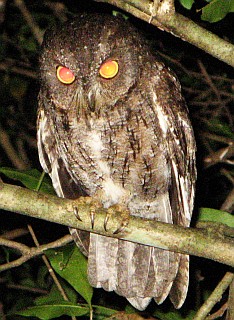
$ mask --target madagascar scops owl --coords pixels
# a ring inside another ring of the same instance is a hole
[[[98,197],[105,209],[113,205],[119,205],[126,209],[130,215],[188,227],[190,223],[193,206],[195,175],[195,143],[186,105],[181,93],[180,85],[174,73],[162,63],[139,32],[127,20],[103,14],[82,14],[58,27],[54,27],[45,33],[40,62],[41,86],[39,96],[38,129],[38,145],[40,162],[44,170],[49,173],[58,196],[73,199],[83,196]],[[83,231],[71,229],[71,233],[79,246],[88,257],[88,278],[92,286],[115,292],[127,298],[130,303],[139,310],[145,309],[153,297],[159,305],[168,295],[176,308],[180,308],[186,298],[189,276],[189,256],[181,254]]]

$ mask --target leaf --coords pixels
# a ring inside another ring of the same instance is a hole
[[[78,305],[68,302],[64,301],[62,302],[50,303],[46,303],[42,305],[30,307],[24,310],[16,312],[15,314],[16,314],[24,316],[34,316],[39,318],[40,319],[47,320],[59,317],[63,315],[74,316],[82,316],[87,315],[91,312],[90,311],[89,307],[86,305]],[[112,309],[99,306],[94,306],[95,319],[98,318],[100,319],[104,317],[108,317],[116,313],[117,311]]]
[[[220,119],[214,118],[215,119],[210,119],[210,120],[207,125],[209,130],[219,135],[220,135],[234,139],[234,134],[232,128],[227,124],[221,121]]]
[[[93,306],[95,316],[99,316],[98,315],[107,317],[112,316],[112,315],[117,313],[119,311],[109,308],[108,308],[101,306],[95,306],[97,305]]]
[[[75,305],[69,302],[64,301],[63,303],[45,304],[43,305],[30,307],[24,310],[16,312],[16,314],[28,317],[33,317],[31,316],[37,317],[40,319],[47,320],[55,318],[57,318],[63,315],[76,316],[83,316],[89,314],[89,308],[90,307],[86,306]]]
[[[19,181],[30,190],[36,190],[41,174],[38,170],[34,169],[29,170],[21,171],[11,168],[2,167],[1,166],[0,171],[1,172],[9,178],[13,179],[14,180]],[[53,187],[49,178],[44,178],[39,191],[47,194],[55,194]]]
[[[113,10],[112,13],[113,16],[118,16],[124,19],[124,20],[128,20],[129,18],[129,16],[119,11]]]
[[[183,7],[189,10],[190,10],[194,2],[194,0],[179,0],[179,1]]]
[[[190,320],[190,319],[192,320],[195,314],[195,311],[190,311],[189,314],[186,315],[186,319],[184,316],[181,312],[177,310],[173,310],[171,311],[165,312],[159,309],[153,314],[155,316],[159,319],[164,320],[184,320],[182,319]]]
[[[225,224],[230,227],[234,227],[234,216],[231,214],[227,212],[210,208],[200,208],[198,217],[198,221],[208,221],[221,223]]]
[[[65,301],[64,300],[56,285],[54,283],[51,288],[49,293],[45,295],[39,297],[35,299],[34,303],[39,306],[40,305],[51,304],[56,302],[57,303],[62,303]],[[66,293],[67,296],[69,300],[69,302],[71,302],[75,304],[77,300],[77,295],[76,291],[66,282],[61,280],[63,280],[64,279],[60,279],[60,284],[61,284],[63,289]]]
[[[87,274],[87,260],[75,245],[68,245],[68,246],[61,248],[57,250],[50,250],[46,251],[46,255],[49,259],[52,266],[57,273],[63,278],[86,300],[91,308],[91,301],[93,293],[93,289],[90,285],[88,281]]]
[[[217,22],[223,19],[228,13],[233,12],[234,12],[234,0],[214,0],[212,1],[204,7],[202,8],[202,12],[201,19],[207,21],[211,23]]]

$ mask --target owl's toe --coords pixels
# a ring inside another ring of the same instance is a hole
[[[78,207],[76,206],[73,207],[73,211],[75,215],[75,216],[77,219],[78,220],[82,222],[81,216],[80,216]]]
[[[130,215],[129,211],[126,207],[119,205],[113,205],[107,210],[107,214],[104,223],[104,227],[105,231],[109,231],[107,229],[107,224],[109,221],[111,216],[115,215],[114,214],[118,216],[118,225],[114,232],[113,233],[113,234],[117,234],[121,232],[125,229],[129,222],[129,219]]]
[[[80,197],[76,200],[74,200],[73,211],[76,217],[79,221],[83,222],[87,221],[88,214],[89,216],[90,221],[91,225],[91,228],[94,229],[95,218],[97,210],[98,210],[101,208],[103,208],[102,204],[96,199],[89,197]],[[83,207],[82,210],[79,210],[79,206]],[[83,210],[84,208],[85,206],[85,210]]]
[[[91,228],[94,229],[94,225],[96,212],[98,206],[91,205],[90,210],[90,214]]]

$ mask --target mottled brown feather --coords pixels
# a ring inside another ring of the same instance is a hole
[[[40,162],[44,170],[49,173],[58,196],[74,199],[80,196],[98,197],[105,208],[118,204],[131,215],[188,227],[191,219],[196,174],[195,163],[195,142],[186,107],[177,78],[157,57],[140,33],[126,21],[119,18],[96,14],[81,15],[59,27],[54,27],[45,34],[40,61],[41,87],[39,95],[38,128],[38,146]],[[70,229],[71,234],[83,253],[88,256],[88,277],[92,286],[101,287],[108,291],[115,291],[119,294],[126,297],[131,304],[140,310],[144,310],[153,298],[158,303],[162,303],[168,295],[176,308],[180,308],[186,298],[189,275],[189,257],[185,255],[82,231]],[[117,61],[119,65],[119,73],[112,79],[102,79],[99,73],[100,65],[109,59]],[[57,66],[65,66],[73,72],[75,79],[71,85],[60,83],[56,76]]]

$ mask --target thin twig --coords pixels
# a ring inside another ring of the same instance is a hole
[[[23,170],[27,169],[27,166],[18,155],[12,144],[8,135],[6,131],[0,126],[0,144],[7,156],[14,166],[18,169]]]
[[[30,292],[38,294],[44,294],[44,295],[49,293],[48,290],[43,289],[39,288],[35,288],[22,285],[16,284],[18,285],[12,284],[8,284],[7,283],[6,288],[11,289],[17,290]]]
[[[234,274],[230,272],[227,272],[223,278],[219,283],[215,289],[209,297],[200,308],[193,319],[194,320],[201,320],[205,319],[215,305],[215,304],[221,300],[223,294],[230,285],[232,282],[234,278]]]
[[[35,38],[40,45],[42,43],[43,35],[40,29],[34,20],[30,12],[27,8],[23,0],[15,0],[14,2],[17,7],[18,7],[24,18],[28,24]]]
[[[14,65],[8,61],[4,61],[0,62],[0,70],[2,71],[9,72],[25,76],[30,78],[35,79],[37,78],[35,71],[33,71],[27,68],[22,66],[22,67]]]
[[[42,256],[43,261],[45,264],[48,270],[48,271],[52,278],[59,291],[61,295],[65,301],[69,301],[69,299],[65,291],[60,283],[58,278],[50,264],[49,260],[44,253]],[[28,228],[31,235],[35,244],[39,249],[40,245],[38,241],[34,231],[31,225],[28,225]],[[40,183],[41,182],[42,182],[44,176],[44,172],[43,172]],[[75,316],[71,316],[71,318],[72,320],[76,320],[76,318]],[[38,190],[40,187],[39,185]]]
[[[214,84],[204,65],[201,60],[198,60],[198,64],[200,68],[201,72],[203,75],[205,79],[205,80],[210,87],[211,87],[217,98],[220,103],[221,103],[221,101],[220,94],[218,90]]]
[[[43,245],[38,246],[40,247],[35,247],[31,248],[23,244],[10,240],[0,237],[0,245],[15,249],[17,251],[22,255],[21,257],[13,261],[0,265],[0,272],[6,270],[22,265],[22,264],[30,259],[40,255],[44,253],[46,250],[55,248],[60,247],[69,243],[73,241],[72,237],[69,235],[67,235],[53,242]]]
[[[234,211],[234,187],[229,193],[222,205],[221,208],[221,210],[225,211],[230,212],[230,213]]]
[[[228,305],[227,316],[226,320],[233,320],[234,318],[234,278],[232,282],[230,285],[229,292]]]
[[[212,314],[206,317],[205,320],[212,320],[222,317],[226,310],[227,310],[228,304],[229,303],[225,303],[219,310]]]
[[[19,228],[9,231],[5,232],[1,237],[6,238],[4,239],[9,239],[9,240],[24,236],[24,235],[28,234],[28,230],[23,228]]]
[[[42,257],[43,261],[45,264],[50,274],[58,289],[62,296],[65,301],[69,301],[69,300],[57,277],[52,267],[51,266],[49,261],[47,257],[43,254]],[[40,245],[38,241],[34,231],[31,225],[28,225],[28,229],[32,237],[35,244],[39,249]]]

